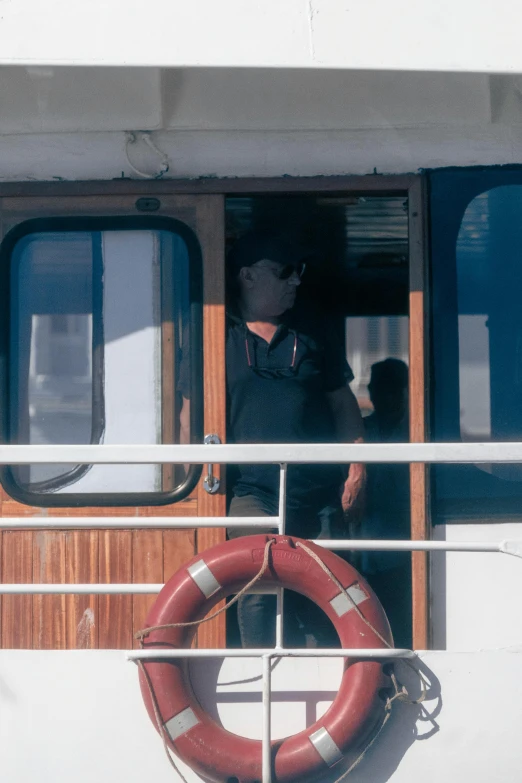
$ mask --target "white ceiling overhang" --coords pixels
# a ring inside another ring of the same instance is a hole
[[[472,128],[491,129],[495,126],[522,126],[522,76],[467,73],[321,69],[187,68],[61,67],[47,66],[0,66],[0,136],[49,133],[73,133],[93,131],[213,131],[345,132],[380,128],[391,133],[407,128],[455,128],[455,132],[468,134]]]
[[[161,0],[88,0],[2,0],[0,19],[0,65],[91,65],[181,67],[248,67],[361,69],[506,73],[522,73],[522,47],[520,41],[522,5],[511,0],[445,0],[441,2],[420,2],[416,0],[293,0]]]

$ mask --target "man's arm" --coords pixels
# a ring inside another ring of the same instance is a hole
[[[190,444],[191,440],[190,435],[190,400],[183,396],[182,399],[182,407],[180,413],[180,445]],[[185,475],[187,475],[191,464],[184,464]]]
[[[190,444],[190,400],[183,396],[182,399],[182,407],[180,413],[180,444]]]
[[[364,427],[362,418],[356,398],[348,385],[326,394],[332,412],[337,440],[342,443],[359,443],[364,441]],[[343,491],[342,500],[343,511],[350,516],[356,516],[356,512],[360,510],[363,501],[366,478],[366,468],[364,463],[351,463]]]

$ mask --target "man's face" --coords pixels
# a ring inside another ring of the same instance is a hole
[[[267,259],[260,261],[245,269],[251,298],[255,300],[257,308],[267,317],[276,317],[281,315],[294,305],[296,296],[297,288],[300,284],[304,266],[284,265]]]

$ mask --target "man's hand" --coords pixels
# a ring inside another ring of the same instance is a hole
[[[342,507],[346,520],[355,524],[359,524],[364,513],[366,481],[366,468],[365,464],[357,463],[352,463],[350,466],[349,474],[344,486],[341,501]]]

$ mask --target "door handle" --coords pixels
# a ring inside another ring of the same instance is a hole
[[[209,463],[207,466],[207,473],[203,481],[203,485],[206,492],[210,494],[214,494],[218,492],[220,487],[220,480],[214,475],[213,468],[213,464]],[[207,434],[204,438],[204,444],[209,445],[217,445],[222,443],[218,435],[214,434]]]

